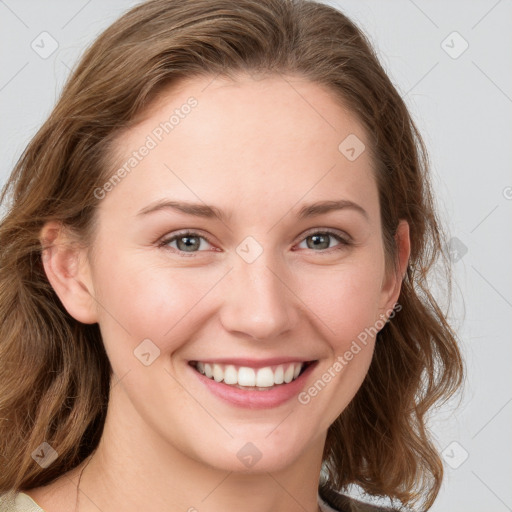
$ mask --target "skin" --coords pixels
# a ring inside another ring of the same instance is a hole
[[[99,202],[98,229],[90,249],[75,248],[57,222],[46,223],[40,240],[48,246],[43,259],[47,276],[67,311],[80,322],[99,324],[114,374],[107,418],[101,442],[81,477],[79,511],[224,511],[242,507],[248,512],[317,510],[317,491],[326,431],[358,391],[370,364],[375,340],[370,337],[366,346],[305,406],[294,398],[279,407],[261,410],[235,407],[214,397],[191,372],[188,361],[227,357],[264,358],[289,355],[319,361],[303,389],[321,378],[359,335],[389,313],[397,301],[410,250],[408,224],[401,220],[396,238],[399,251],[398,272],[386,272],[377,190],[369,150],[350,162],[337,147],[351,133],[368,145],[363,126],[326,88],[297,77],[272,76],[258,79],[243,75],[235,79],[192,78],[161,94],[140,123],[119,138],[115,153],[116,165],[121,166],[155,128],[193,95],[199,103],[137,166]],[[78,474],[84,463],[51,484],[27,492],[48,512],[74,511]],[[140,210],[160,198],[207,203],[232,213],[225,222],[164,210],[137,217]],[[302,204],[329,199],[348,199],[363,207],[369,217],[347,208],[300,220],[296,215]],[[157,242],[185,228],[208,237],[194,253],[177,253],[185,245],[175,240],[166,251]],[[147,337],[160,348],[160,355],[147,367],[134,356],[134,349]],[[319,249],[308,244],[309,237],[329,228],[353,239],[352,245],[342,245],[332,236]],[[250,264],[235,251],[248,235],[256,239],[264,252]],[[247,469],[236,454],[249,441],[263,454],[255,465]]]

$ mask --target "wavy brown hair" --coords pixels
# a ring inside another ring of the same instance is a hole
[[[452,396],[463,380],[463,366],[454,332],[429,289],[427,278],[438,261],[442,263],[449,294],[451,277],[444,239],[428,177],[429,162],[424,144],[402,98],[379,63],[375,50],[360,29],[341,12],[324,4],[303,0],[148,0],[126,13],[98,37],[72,72],[51,115],[25,149],[1,193],[0,204],[6,208],[0,228],[0,493],[45,485],[79,464],[96,448],[103,430],[112,373],[97,324],[83,325],[68,314],[47,280],[42,263],[41,229],[48,220],[60,220],[86,246],[93,238],[98,200],[93,191],[110,178],[113,141],[122,132],[135,124],[158,94],[182,78],[223,76],[234,77],[241,73],[298,76],[326,87],[363,122],[372,153],[379,196],[384,245],[388,267],[398,258],[394,236],[400,218],[410,225],[411,255],[398,300],[402,310],[378,332],[373,361],[358,393],[329,429],[323,456],[325,475],[321,482],[322,492],[343,491],[356,484],[370,495],[389,497],[407,506],[431,507],[439,491],[443,475],[442,461],[426,427],[430,407]],[[30,455],[45,440],[58,452],[58,459],[43,470]]]

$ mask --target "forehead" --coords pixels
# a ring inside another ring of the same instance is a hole
[[[201,77],[183,80],[173,87],[163,90],[145,112],[142,121],[118,138],[115,148],[115,163],[111,168],[112,172],[124,165],[129,171],[121,184],[110,194],[112,200],[124,190],[125,198],[131,195],[133,207],[142,200],[149,202],[167,192],[189,200],[203,199],[209,203],[226,204],[226,198],[237,200],[232,206],[240,206],[243,201],[253,203],[252,207],[261,207],[260,201],[276,199],[289,206],[307,195],[308,202],[331,195],[334,200],[348,194],[348,199],[375,199],[376,195],[370,151],[361,149],[369,146],[362,124],[327,87],[296,77],[274,76],[256,80],[246,76],[235,80],[211,77]],[[356,159],[347,158],[346,141],[360,153]],[[145,145],[152,148],[135,162],[133,154]],[[131,157],[133,168],[125,165]]]

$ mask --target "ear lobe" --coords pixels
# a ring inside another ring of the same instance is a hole
[[[80,247],[68,234],[61,222],[51,221],[45,224],[40,233],[40,240],[42,247],[42,261],[48,280],[67,311],[74,319],[86,324],[92,324],[97,322],[97,315],[96,302],[93,295],[94,291],[92,286],[91,275],[84,248]]]
[[[395,236],[395,241],[397,249],[398,263],[397,268],[392,270],[391,274],[387,277],[387,281],[382,289],[383,295],[381,309],[381,315],[388,317],[388,314],[393,308],[397,302],[400,294],[402,282],[405,275],[409,260],[410,252],[410,246],[409,223],[403,218],[399,223]]]

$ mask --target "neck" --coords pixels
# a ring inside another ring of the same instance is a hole
[[[111,512],[119,510],[134,512],[149,510],[153,512],[197,511],[220,512],[242,508],[246,512],[297,512],[319,512],[317,497],[325,435],[320,436],[285,467],[276,469],[262,465],[260,471],[236,471],[215,467],[204,462],[200,453],[187,453],[160,436],[144,423],[135,411],[129,416],[131,424],[124,421],[120,411],[126,411],[126,396],[117,386],[118,392],[111,396],[105,425],[100,443],[91,458],[81,464],[78,512]]]

